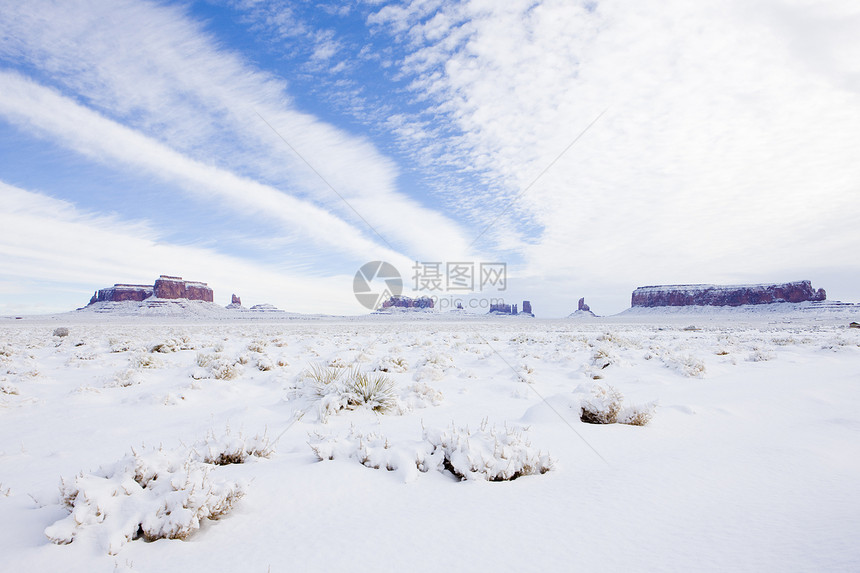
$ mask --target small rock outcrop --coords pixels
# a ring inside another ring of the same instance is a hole
[[[235,294],[232,294],[231,301],[225,308],[230,309],[243,309],[241,298]]]
[[[730,285],[668,285],[639,287],[632,293],[632,307],[688,306],[733,306],[763,304],[786,302],[796,303],[810,301],[824,301],[827,295],[823,289],[814,290],[809,280],[778,284]]]
[[[395,308],[418,309],[430,309],[434,308],[435,304],[434,300],[429,297],[419,297],[414,299],[410,297],[400,295],[396,295],[389,298],[383,302],[381,308],[384,309]]]
[[[578,304],[578,310],[588,312],[590,312],[590,308],[585,302],[585,301],[584,297],[583,297],[579,299]]]
[[[533,316],[532,309],[530,301],[524,300],[522,304],[522,311],[519,310],[517,304],[494,303],[490,304],[488,314],[504,315],[518,315],[522,314],[524,315]]]
[[[112,287],[98,290],[90,300],[89,304],[100,302],[143,301],[152,297],[160,299],[176,299],[199,300],[213,303],[214,297],[213,290],[205,283],[184,280],[180,277],[161,275],[152,286],[146,285],[116,284]]]

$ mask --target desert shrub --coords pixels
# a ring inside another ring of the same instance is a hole
[[[0,393],[10,395],[19,395],[19,390],[15,385],[8,382],[4,379],[5,380],[0,381]]]
[[[179,337],[172,337],[160,342],[154,344],[150,346],[150,352],[157,353],[170,353],[177,352],[181,350],[189,350],[194,349],[194,346],[186,335]]]
[[[131,341],[123,339],[111,338],[108,341],[110,352],[114,353],[118,353],[125,352],[131,350],[133,346]]]
[[[417,407],[422,408],[429,405],[436,406],[442,403],[444,399],[443,394],[439,391],[425,383],[421,382],[415,382],[406,387],[408,393],[406,399],[407,404],[411,407]]]
[[[419,442],[409,441],[394,445],[382,434],[372,432],[363,434],[352,427],[346,436],[334,437],[315,434],[309,436],[309,446],[320,461],[339,459],[354,459],[366,467],[400,472],[408,482],[421,473],[433,470],[449,472],[463,480],[507,481],[526,475],[544,474],[555,465],[549,455],[535,450],[525,437],[526,430],[520,428],[488,429],[485,420],[476,432],[453,426],[445,430],[424,430],[424,440]]]
[[[252,352],[265,353],[266,342],[261,339],[254,339],[248,346],[248,350]]]
[[[590,396],[584,399],[580,405],[580,418],[582,422],[593,424],[608,424],[619,423],[629,425],[644,426],[651,420],[656,409],[656,402],[650,402],[644,405],[624,407],[623,402],[624,398],[620,391],[609,385],[603,385],[597,384],[592,388]]]
[[[330,393],[330,391],[336,388],[338,382],[344,375],[346,371],[344,368],[327,366],[320,364],[314,364],[309,367],[298,376],[303,379],[318,396],[324,396]]]
[[[425,438],[433,448],[433,453],[440,453],[442,457],[441,463],[443,468],[462,480],[508,481],[522,476],[542,474],[552,469],[554,463],[550,456],[534,449],[525,435],[526,429],[504,427],[503,431],[494,427],[488,429],[486,419],[475,432],[452,425],[450,429],[441,430],[425,430]]]
[[[338,368],[316,364],[303,371],[299,376],[299,382],[304,383],[305,393],[320,399],[319,404],[320,418],[325,422],[330,415],[342,410],[351,410],[361,407],[367,407],[379,413],[385,413],[398,410],[399,402],[393,381],[382,373],[363,373],[357,365],[350,368]]]
[[[381,434],[371,432],[365,434],[357,431],[355,427],[351,426],[348,434],[341,438],[323,436],[317,433],[310,435],[308,443],[314,453],[320,461],[331,460],[339,458],[351,458],[368,467],[376,469],[384,468],[390,471],[398,470],[398,464],[394,457],[389,440]]]
[[[163,538],[185,539],[198,529],[202,520],[218,518],[228,512],[245,493],[245,486],[237,482],[211,479],[211,466],[193,460],[190,456],[159,449],[140,453],[134,452],[113,465],[91,474],[80,474],[68,482],[62,479],[60,487],[60,501],[70,514],[45,529],[45,534],[54,544],[69,544],[84,530],[94,530],[109,553],[115,555],[126,542],[141,537],[150,541]]]
[[[394,408],[397,402],[397,396],[394,389],[394,382],[383,374],[374,374],[362,373],[356,370],[351,372],[345,383],[344,387],[348,406],[352,407],[365,406],[377,412],[387,412]]]
[[[125,369],[114,374],[113,378],[104,383],[104,388],[121,387],[127,387],[141,383],[140,374],[134,369]]]
[[[57,327],[53,332],[53,336],[58,337],[67,337],[69,334],[69,329],[66,327]]]
[[[591,396],[582,401],[580,417],[581,421],[592,424],[609,424],[616,423],[618,419],[618,415],[621,411],[623,398],[622,394],[617,390],[611,386],[595,385],[592,391]]]
[[[210,371],[213,378],[220,380],[232,380],[239,377],[241,373],[241,366],[237,363],[225,359],[221,359],[210,364]]]
[[[270,371],[274,369],[275,365],[269,357],[265,356],[261,356],[256,359],[256,366],[258,370],[263,371]]]
[[[129,359],[129,364],[131,368],[142,369],[155,369],[163,367],[163,360],[156,355],[144,353],[138,353],[133,355]]]
[[[390,356],[384,356],[375,369],[382,372],[391,372],[402,373],[408,371],[409,365],[405,358]]]
[[[219,465],[242,464],[250,457],[270,458],[274,451],[274,444],[269,440],[265,431],[262,435],[257,434],[252,437],[244,437],[241,432],[237,435],[232,434],[228,426],[224,435],[219,437],[210,431],[205,439],[195,444],[192,448],[196,460],[210,464]]]
[[[606,368],[618,360],[615,354],[610,349],[608,346],[602,345],[603,346],[596,347],[593,352],[591,358],[591,365],[594,369],[601,370]]]
[[[775,354],[765,349],[760,348],[756,347],[751,351],[746,360],[750,362],[760,362],[772,360],[775,356]]]
[[[705,363],[700,359],[690,354],[685,354],[679,355],[671,353],[666,353],[661,357],[665,365],[676,370],[685,376],[690,377],[704,377],[706,369]]]
[[[643,426],[649,423],[653,417],[656,409],[656,405],[653,401],[644,405],[625,407],[618,416],[618,423],[637,426]]]
[[[231,380],[240,376],[242,371],[242,367],[237,360],[231,360],[226,358],[220,353],[202,353],[198,352],[196,358],[196,362],[199,368],[190,375],[196,379],[200,379],[208,377],[220,380]]]

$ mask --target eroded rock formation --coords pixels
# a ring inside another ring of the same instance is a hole
[[[98,302],[142,301],[151,297],[166,299],[179,299],[198,300],[213,302],[213,290],[206,283],[190,281],[185,281],[180,277],[161,275],[154,285],[140,285],[116,284],[112,287],[98,290],[91,299],[89,305]]]
[[[795,303],[809,301],[822,301],[827,298],[824,289],[813,290],[810,280],[779,284],[727,285],[667,285],[638,287],[632,294],[632,307],[685,306],[736,306],[752,304],[765,304],[781,302]]]
[[[530,301],[524,300],[522,304],[522,311],[518,310],[518,305],[514,304],[496,303],[490,304],[489,313],[494,314],[516,315],[521,314],[532,315],[532,310]]]
[[[590,308],[585,302],[585,301],[584,297],[583,297],[579,299],[578,304],[578,310],[588,312],[590,312]]]
[[[94,294],[90,300],[89,304],[106,301],[142,301],[153,295],[153,287],[150,285],[115,284],[114,286],[98,290]]]
[[[385,309],[394,307],[395,308],[417,308],[421,309],[428,308],[434,308],[435,303],[433,299],[429,297],[419,297],[414,299],[410,297],[399,295],[393,296],[383,302],[381,308]]]

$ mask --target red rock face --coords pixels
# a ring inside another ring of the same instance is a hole
[[[106,301],[142,301],[153,295],[153,287],[146,285],[137,285],[117,284],[112,287],[98,290],[91,299],[89,304]]]
[[[632,293],[632,307],[687,306],[695,305],[708,306],[737,306],[751,304],[767,304],[777,302],[789,302],[822,301],[826,299],[826,292],[822,289],[814,290],[809,280],[780,284],[741,285],[731,286],[705,285],[672,285],[639,287]]]
[[[190,300],[200,300],[208,302],[213,302],[214,298],[213,290],[204,283],[194,282],[186,282],[186,298]]]
[[[198,300],[213,302],[214,294],[212,290],[206,283],[185,281],[178,277],[163,275],[155,282],[154,286],[117,284],[112,287],[97,291],[91,299],[89,304],[106,301],[142,301],[152,296],[157,298]]]
[[[186,298],[186,282],[177,277],[168,277],[163,275],[155,281],[154,288],[154,294],[156,298],[169,299],[173,299]]]
[[[237,305],[241,305],[241,298],[235,294],[232,294],[231,304]]]
[[[525,313],[532,314],[532,307],[530,301],[524,300],[522,306],[522,312]]]

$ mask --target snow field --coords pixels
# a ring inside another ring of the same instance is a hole
[[[855,540],[860,530],[854,492],[860,473],[860,360],[860,333],[834,324],[713,324],[693,330],[655,322],[622,324],[490,320],[478,323],[389,321],[304,324],[92,324],[10,325],[0,331],[0,570],[261,570],[366,570],[406,567],[427,571],[475,562],[481,570],[597,568],[643,570],[857,570],[860,558]],[[654,414],[647,426],[583,423],[582,409],[611,410],[613,389],[624,396],[615,418],[632,406]],[[152,486],[135,472],[138,467],[159,468]],[[56,327],[68,327],[68,336],[53,336]]]

